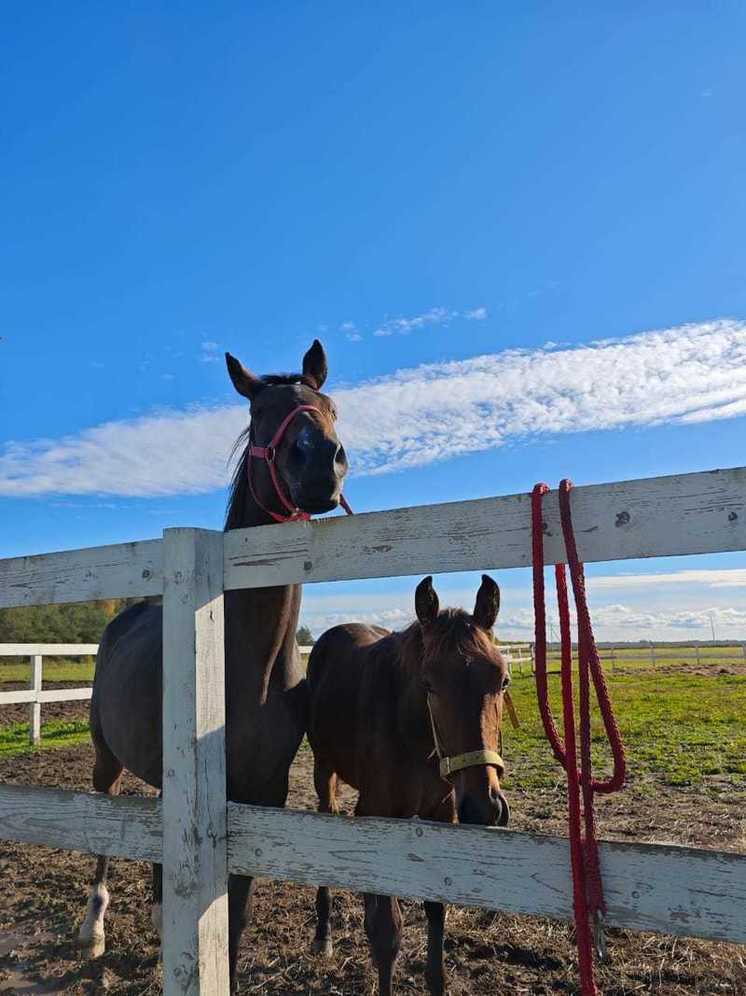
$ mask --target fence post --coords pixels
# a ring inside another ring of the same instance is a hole
[[[164,996],[228,996],[228,938],[224,659],[223,586],[223,533],[194,529],[166,529],[163,542],[164,593],[163,602],[163,970]]]
[[[31,745],[39,745],[41,738],[41,704],[38,700],[31,703],[29,711],[29,738]],[[42,689],[43,665],[43,659],[42,655],[35,654],[30,656],[30,661],[32,670],[30,687],[38,694]]]

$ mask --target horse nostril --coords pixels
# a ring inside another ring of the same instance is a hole
[[[336,464],[342,465],[346,465],[347,461],[346,454],[343,446],[339,443],[334,459]]]

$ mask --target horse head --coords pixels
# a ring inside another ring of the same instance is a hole
[[[504,693],[509,683],[507,667],[490,634],[499,610],[500,596],[498,585],[484,574],[472,615],[460,609],[439,609],[439,601],[429,576],[417,586],[415,604],[422,635],[422,649],[420,677],[425,694],[435,747],[439,758],[441,776],[454,785],[459,820],[464,823],[505,826],[509,821],[509,806],[499,784],[504,768],[499,749]]]
[[[251,417],[249,428],[242,438],[248,437],[248,444],[237,469],[234,490],[246,484],[258,508],[275,522],[293,521],[331,510],[342,502],[342,483],[348,468],[347,457],[337,435],[335,424],[337,415],[333,401],[320,391],[327,377],[327,360],[323,345],[316,339],[304,357],[301,373],[257,376],[230,354],[226,354],[228,373],[237,392],[249,400]]]

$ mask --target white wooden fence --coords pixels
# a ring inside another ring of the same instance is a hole
[[[90,700],[92,691],[91,687],[66,688],[42,690],[43,668],[43,656],[84,656],[95,655],[99,647],[95,644],[0,644],[0,658],[17,657],[25,657],[29,659],[31,667],[31,680],[29,689],[6,691],[0,691],[0,706],[14,704],[30,703],[29,736],[30,742],[35,745],[40,743],[41,735],[41,705],[46,703]]]
[[[238,805],[225,799],[222,599],[225,590],[300,582],[517,567],[530,565],[530,497],[525,494],[220,533],[194,529],[166,530],[164,539],[0,561],[0,606],[164,594],[164,799],[113,798],[29,786],[0,786],[0,837],[48,846],[164,862],[164,990],[167,996],[227,995],[227,874],[234,872],[525,913],[572,919],[572,900],[567,839],[504,830],[377,819],[351,819]],[[571,497],[580,557],[588,562],[656,556],[746,550],[746,468],[576,488]],[[611,925],[746,943],[746,856],[665,845],[603,843],[601,858]],[[545,498],[545,558],[547,565],[564,559],[556,491]]]

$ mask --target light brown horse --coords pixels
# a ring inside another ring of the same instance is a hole
[[[287,798],[289,769],[306,729],[308,697],[295,637],[301,601],[300,584],[225,592],[224,600],[225,636],[227,794],[232,801],[282,807]],[[348,461],[336,434],[334,403],[320,391],[327,374],[327,360],[322,345],[316,340],[303,358],[302,373],[258,377],[227,353],[228,372],[236,390],[251,403],[251,421],[241,440],[246,444],[233,481],[225,530],[284,521],[331,510],[339,504]],[[90,713],[91,733],[96,755],[93,776],[94,790],[118,795],[124,767],[157,789],[161,787],[162,749],[162,606],[142,602],[124,611],[106,627],[98,650]],[[94,956],[104,953],[104,916],[109,899],[106,883],[109,858],[102,856],[98,861],[85,919],[78,934],[82,945]],[[233,988],[239,939],[247,920],[252,879],[232,875],[229,884],[229,961]],[[161,865],[153,866],[153,920],[160,927]]]
[[[314,754],[314,776],[320,812],[337,813],[336,789],[338,778],[359,791],[355,815],[405,818],[418,817],[438,821],[502,826],[508,823],[509,808],[499,785],[504,766],[497,751],[502,717],[503,694],[509,682],[507,667],[490,635],[499,610],[499,587],[484,574],[472,616],[460,609],[440,609],[430,576],[418,584],[415,599],[417,621],[400,634],[360,623],[337,626],[323,634],[312,650],[308,671],[311,700],[309,738]],[[391,995],[394,966],[400,947],[402,922],[397,897],[365,895],[365,927],[379,975],[379,996]],[[444,905],[425,901],[428,930],[427,984],[432,994],[445,993],[443,954]],[[315,950],[330,956],[332,950],[330,926],[331,894],[327,886],[317,892]]]

